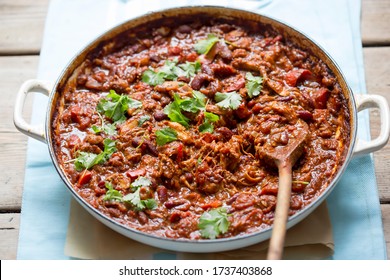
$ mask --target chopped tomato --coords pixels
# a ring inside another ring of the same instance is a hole
[[[81,141],[78,135],[74,134],[71,134],[67,143],[68,143],[68,147],[71,149],[80,144],[81,142]]]

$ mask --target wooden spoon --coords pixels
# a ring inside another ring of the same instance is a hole
[[[279,176],[279,184],[275,214],[272,233],[267,256],[267,259],[272,260],[281,259],[283,254],[284,241],[286,232],[286,226],[288,218],[288,214],[290,205],[291,188],[292,180],[292,168],[295,163],[302,153],[309,131],[308,125],[304,121],[298,120],[295,125],[297,129],[289,137],[288,145],[274,147],[266,143],[265,145],[256,147],[256,153],[259,158],[266,161],[269,164],[274,165],[278,168]]]

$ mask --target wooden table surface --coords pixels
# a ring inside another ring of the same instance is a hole
[[[25,168],[27,137],[16,130],[12,120],[15,95],[24,80],[36,77],[40,50],[43,37],[44,23],[48,8],[48,0],[37,0],[33,1],[21,0],[0,0],[0,120],[0,146],[2,150],[0,154],[0,181],[2,192],[0,199],[0,259],[16,259],[22,195]],[[361,28],[367,89],[369,93],[382,95],[390,102],[390,0],[362,0],[362,7]],[[390,255],[390,143],[385,148],[374,153],[377,182],[378,186],[388,255]],[[371,131],[373,136],[378,135],[380,123],[377,111],[373,109],[370,113]],[[30,112],[27,107],[24,115],[29,116]]]

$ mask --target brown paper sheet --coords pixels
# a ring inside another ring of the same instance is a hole
[[[267,241],[241,249],[218,253],[201,254],[197,253],[177,253],[166,251],[137,242],[123,236],[107,227],[92,216],[85,210],[72,198],[68,229],[65,247],[65,255],[80,259],[133,259],[140,260],[155,259],[164,254],[176,254],[175,259],[266,259],[268,241]],[[324,259],[333,254],[334,243],[333,241],[331,225],[325,202],[312,213],[305,219],[295,226],[288,230],[285,242],[284,259]]]

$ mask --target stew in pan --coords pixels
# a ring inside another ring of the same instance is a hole
[[[53,142],[57,159],[74,188],[84,200],[104,214],[129,227],[158,236],[176,239],[192,239],[223,238],[246,234],[267,228],[272,224],[278,188],[278,172],[258,156],[257,149],[265,144],[275,147],[287,145],[294,136],[297,120],[303,120],[309,125],[310,133],[302,155],[293,168],[293,179],[290,216],[304,208],[325,189],[344,160],[350,133],[348,107],[337,81],[326,65],[308,50],[301,49],[271,27],[245,21],[188,16],[162,19],[125,32],[95,49],[74,73],[65,86],[60,89],[52,126],[54,133]]]

